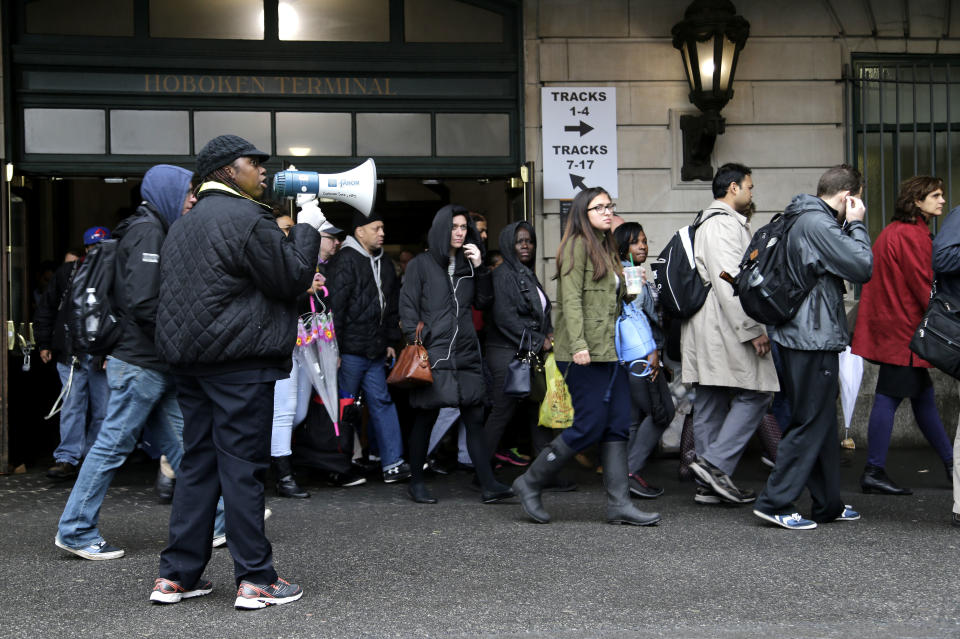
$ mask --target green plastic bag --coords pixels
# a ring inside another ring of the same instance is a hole
[[[554,354],[550,352],[544,364],[544,368],[546,380],[546,394],[539,411],[539,424],[552,429],[566,429],[572,425],[574,412],[569,392],[563,376],[557,367]]]

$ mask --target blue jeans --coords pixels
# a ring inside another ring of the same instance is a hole
[[[78,365],[74,368],[71,389],[64,399],[60,412],[60,443],[54,452],[54,457],[57,462],[66,462],[77,465],[90,449],[96,439],[105,415],[108,397],[108,387],[105,373],[96,365],[91,355],[80,355]],[[66,385],[70,375],[71,366],[57,362],[57,368],[62,384]],[[88,425],[88,410],[90,417]]]
[[[384,357],[373,359],[350,354],[342,354],[338,380],[341,392],[355,396],[362,387],[369,411],[371,427],[377,443],[383,469],[387,470],[396,466],[403,462],[402,455],[403,449],[402,436],[396,409],[387,387],[385,361]]]
[[[291,444],[293,429],[306,418],[312,391],[312,386],[306,371],[301,371],[299,362],[294,357],[290,377],[275,381],[274,400],[274,409],[271,440],[271,457],[282,457],[292,455]]]
[[[59,522],[59,537],[66,546],[81,548],[102,540],[97,524],[100,510],[108,488],[116,472],[134,449],[145,427],[149,428],[149,438],[166,456],[174,471],[178,473],[183,454],[182,434],[183,419],[177,400],[172,375],[141,367],[110,357],[108,361],[106,376],[110,391],[107,413],[95,442],[84,460]]]

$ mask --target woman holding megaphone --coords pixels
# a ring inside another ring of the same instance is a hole
[[[497,481],[490,464],[490,455],[483,428],[484,398],[487,392],[482,372],[482,357],[472,318],[471,307],[482,311],[493,302],[492,274],[483,263],[482,240],[466,208],[449,204],[437,212],[428,235],[428,252],[418,255],[407,266],[399,301],[402,330],[408,342],[414,343],[418,324],[423,321],[422,341],[428,352],[433,379],[433,384],[412,388],[409,403],[418,410],[409,440],[411,476],[407,494],[417,503],[436,503],[436,499],[424,484],[423,475],[430,432],[442,407],[458,407],[467,433],[467,447],[481,485],[483,503],[492,503],[514,496],[509,487]]]

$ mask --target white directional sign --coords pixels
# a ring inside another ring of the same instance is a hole
[[[616,89],[612,87],[542,87],[541,91],[544,176],[544,199],[572,199],[580,189],[601,185],[614,198],[618,198],[616,115]]]

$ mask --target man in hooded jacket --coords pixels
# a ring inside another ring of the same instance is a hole
[[[384,223],[375,211],[368,216],[355,212],[352,233],[345,240],[340,250],[327,265],[326,274],[341,360],[338,378],[341,391],[354,396],[362,387],[370,413],[370,423],[377,442],[385,482],[394,483],[409,477],[410,471],[404,461],[402,436],[396,408],[387,388],[385,358],[396,359],[396,353],[391,345],[401,338],[398,316],[398,279],[392,261],[383,251]]]
[[[166,456],[176,473],[183,455],[182,439],[183,421],[169,369],[158,357],[154,343],[160,278],[160,249],[171,225],[192,208],[196,199],[191,191],[192,172],[176,166],[158,165],[148,170],[141,185],[142,202],[134,214],[123,220],[114,231],[113,237],[118,239],[114,296],[121,321],[122,335],[107,362],[106,376],[110,391],[105,417],[95,443],[85,458],[60,520],[55,543],[61,548],[86,559],[101,560],[123,557],[124,550],[109,545],[100,534],[97,524],[100,508],[116,471],[134,449],[145,427],[149,427],[152,440]]]

